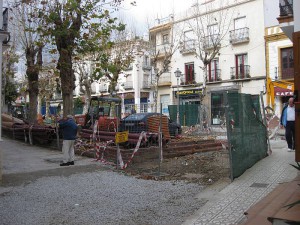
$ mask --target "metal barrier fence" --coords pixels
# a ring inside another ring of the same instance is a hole
[[[258,95],[252,96],[254,95],[235,93],[228,93],[227,95],[226,117],[227,133],[230,153],[231,167],[231,179],[237,178],[258,161],[267,156],[267,152],[268,148],[267,143],[267,128],[263,123],[261,109],[260,105],[261,105],[260,99]]]

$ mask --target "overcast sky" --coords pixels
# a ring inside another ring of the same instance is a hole
[[[131,6],[130,3],[133,0],[124,0],[123,6],[120,12],[121,18],[125,20],[124,22],[130,24],[134,24],[134,27],[137,26],[139,32],[148,32],[148,24],[147,20],[153,24],[153,21],[158,18],[163,18],[168,16],[174,12],[180,12],[185,10],[191,6],[197,0],[136,0],[136,6]]]

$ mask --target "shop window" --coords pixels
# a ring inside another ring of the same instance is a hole
[[[225,117],[224,100],[223,93],[212,93],[211,96],[211,120],[212,118],[211,124],[214,125],[219,125],[225,122]]]

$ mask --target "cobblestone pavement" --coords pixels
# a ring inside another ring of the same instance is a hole
[[[184,223],[184,225],[216,225],[220,224],[225,225],[239,224],[246,219],[244,212],[251,206],[256,203],[270,192],[280,183],[294,179],[298,171],[288,164],[295,164],[295,156],[294,152],[287,152],[286,143],[284,140],[273,140],[271,143],[272,154],[254,165],[254,166],[246,171],[243,175],[236,179],[229,185],[220,192],[215,192],[210,190],[206,192],[203,192],[197,196],[200,199],[207,199],[208,201],[205,206],[199,210]]]

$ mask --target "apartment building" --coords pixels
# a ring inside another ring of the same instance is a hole
[[[266,76],[265,61],[264,18],[264,0],[230,0],[226,1],[214,0],[200,1],[183,12],[170,16],[163,20],[157,20],[157,25],[149,29],[150,41],[156,48],[156,52],[169,46],[177,49],[172,56],[168,72],[163,76],[171,82],[159,86],[158,101],[162,101],[162,99],[168,99],[174,104],[186,105],[187,104],[200,104],[200,98],[204,96],[203,103],[208,113],[208,123],[213,125],[220,123],[220,118],[224,117],[224,93],[229,92],[235,92],[251,94],[259,94],[265,91],[265,80]],[[174,73],[178,68],[182,74],[177,85],[177,79]]]
[[[300,130],[300,113],[299,115],[300,107],[299,97],[300,93],[300,1],[286,0],[278,0],[280,13],[277,18],[279,25],[282,30],[290,39],[293,43],[293,48],[294,78],[294,82],[295,86],[294,90],[295,100],[296,115],[295,122],[295,130],[296,136],[299,136]],[[296,138],[295,148],[296,150],[295,159],[296,163],[300,161],[300,139]]]
[[[287,102],[290,97],[294,95],[293,91],[294,87],[294,67],[293,44],[292,42],[278,26],[279,25],[265,28],[266,52],[266,70],[267,76],[269,80],[269,84],[267,87],[267,96],[266,105],[270,106],[274,111],[277,116],[280,116],[283,106],[283,104]]]

